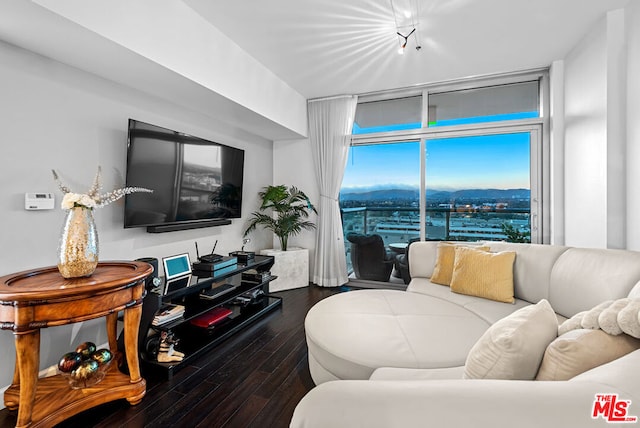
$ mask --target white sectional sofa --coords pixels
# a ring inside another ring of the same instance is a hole
[[[579,427],[609,425],[602,417],[591,418],[595,394],[618,394],[620,399],[631,400],[629,415],[640,415],[640,351],[636,351],[605,365],[593,369],[566,381],[462,380],[466,357],[472,347],[491,325],[519,309],[546,299],[556,313],[559,323],[604,301],[626,297],[640,281],[640,253],[631,251],[575,248],[545,245],[486,242],[492,252],[515,251],[516,257],[513,267],[514,303],[505,303],[452,292],[448,287],[430,282],[437,254],[438,242],[419,242],[411,245],[409,260],[412,279],[406,292],[391,290],[359,290],[332,296],[320,302],[310,310],[305,323],[311,374],[317,386],[298,404],[291,423],[292,428],[331,427],[394,427],[398,426],[451,427],[472,426],[479,427],[536,426]]]

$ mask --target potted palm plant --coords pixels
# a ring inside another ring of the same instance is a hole
[[[245,237],[259,227],[272,231],[280,239],[280,250],[270,249],[262,250],[260,254],[274,256],[274,264],[270,272],[279,278],[269,283],[270,292],[307,286],[309,282],[309,259],[308,248],[288,248],[288,237],[296,235],[305,230],[315,229],[316,225],[308,219],[311,212],[318,213],[306,194],[293,186],[278,185],[265,187],[258,193],[261,203],[259,210],[252,213],[247,227],[244,233]]]
[[[280,242],[282,251],[287,251],[289,236],[293,236],[298,234],[305,229],[310,230],[316,227],[314,223],[307,220],[311,211],[317,214],[316,210],[305,193],[301,191],[294,186],[276,185],[278,186],[268,186],[262,189],[258,194],[261,200],[261,205],[258,211],[252,213],[248,226],[244,233],[245,237],[259,226],[272,231],[278,238]],[[264,212],[271,209],[275,216],[266,213]]]

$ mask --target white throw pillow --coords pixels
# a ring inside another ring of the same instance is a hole
[[[498,321],[489,328],[472,348],[467,358],[465,366],[464,377],[470,379],[490,379],[533,380],[536,376],[546,348],[557,336],[558,324],[556,315],[548,301],[543,299],[539,303],[519,309],[508,316]]]

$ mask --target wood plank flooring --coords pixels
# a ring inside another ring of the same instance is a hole
[[[272,428],[287,427],[295,407],[300,400],[314,385],[309,373],[304,328],[304,318],[308,310],[318,301],[348,288],[326,288],[311,286],[310,287],[274,293],[284,298],[282,309],[278,309],[227,340],[209,353],[188,366],[178,371],[170,381],[147,376],[147,394],[138,406],[130,406],[124,399],[108,403],[82,413],[58,425],[57,428],[169,427],[174,428],[211,427],[249,427]],[[15,426],[17,413],[2,409],[0,413],[0,428]]]

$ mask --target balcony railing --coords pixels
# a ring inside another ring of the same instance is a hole
[[[525,241],[530,234],[530,210],[526,208],[504,208],[464,206],[451,208],[426,208],[425,236],[426,240],[445,240],[466,241],[489,240],[514,240],[505,230],[509,230]],[[387,246],[393,243],[405,243],[420,236],[420,222],[418,209],[401,207],[387,207],[381,208],[364,207],[342,209],[342,220],[345,237],[345,245],[348,268],[351,273],[350,246],[346,238],[347,234],[353,232],[367,234],[375,233],[380,235]]]

